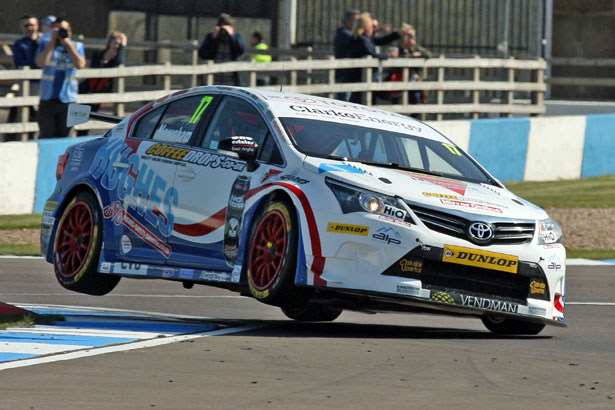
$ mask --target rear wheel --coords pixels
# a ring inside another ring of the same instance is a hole
[[[527,322],[519,320],[497,316],[482,316],[481,318],[484,325],[493,333],[501,335],[538,335],[546,325],[542,323]]]
[[[94,295],[103,295],[109,293],[119,282],[120,277],[97,273],[99,257],[102,244],[102,219],[100,209],[95,197],[90,192],[83,192],[76,195],[66,206],[59,223],[55,238],[53,252],[53,261],[56,277],[60,284],[67,289],[78,292]]]
[[[250,292],[255,298],[265,303],[276,305],[283,305],[288,294],[294,285],[294,275],[296,268],[298,231],[296,217],[293,207],[285,200],[276,200],[271,202],[259,212],[254,221],[250,239],[251,246],[248,258],[248,268],[247,273]]]
[[[288,317],[297,321],[333,321],[339,317],[343,310],[341,309],[319,304],[307,303],[306,304],[298,307],[282,307],[282,312]]]

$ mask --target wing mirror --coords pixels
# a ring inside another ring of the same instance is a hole
[[[252,172],[257,169],[259,165],[256,161],[258,145],[252,137],[244,136],[232,136],[232,137],[221,140],[218,145],[218,151],[220,151],[226,155],[246,161],[248,172]]]

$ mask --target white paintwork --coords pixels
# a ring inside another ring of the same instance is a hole
[[[38,161],[38,144],[25,142],[6,142],[0,144],[0,215],[33,213],[35,194],[35,185]]]

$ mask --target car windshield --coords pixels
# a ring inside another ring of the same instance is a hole
[[[492,184],[496,184],[471,159],[452,143],[432,140],[413,135],[366,127],[317,120],[289,117],[280,119],[296,148],[304,154],[325,159],[342,159],[391,168],[396,168],[468,181]]]

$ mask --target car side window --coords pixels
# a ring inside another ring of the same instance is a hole
[[[155,109],[150,112],[143,115],[136,125],[135,130],[132,134],[132,137],[137,138],[142,138],[147,139],[151,138],[152,134],[158,123],[162,114],[166,108],[166,106]]]
[[[284,161],[282,156],[277,146],[271,133],[268,133],[264,141],[260,146],[258,155],[258,159],[264,162],[270,163],[278,165],[283,165]]]
[[[262,146],[269,131],[265,122],[261,116],[255,108],[247,102],[237,98],[227,96],[220,104],[206,132],[201,144],[202,148],[217,149],[219,142],[223,139],[233,136],[247,136],[251,137],[257,142],[259,146]]]
[[[169,142],[186,143],[190,140],[200,120],[214,99],[214,96],[204,95],[198,95],[180,99],[169,104],[158,124],[152,137],[153,140]]]

